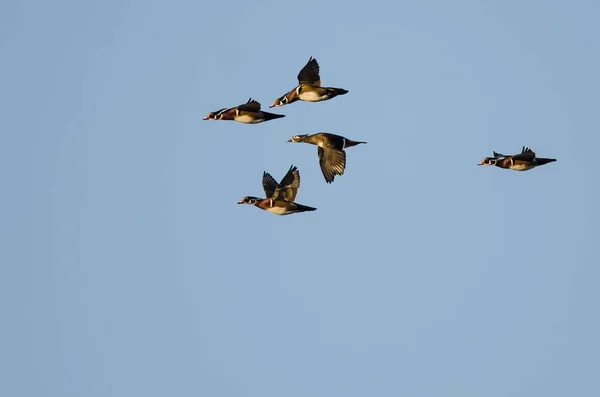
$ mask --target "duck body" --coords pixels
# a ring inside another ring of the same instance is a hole
[[[285,115],[271,113],[263,111],[262,112],[260,103],[250,98],[247,103],[231,108],[224,108],[210,113],[202,119],[205,120],[231,120],[247,124],[256,124],[284,117]]]
[[[247,196],[238,202],[238,204],[246,204],[253,205],[261,209],[276,215],[288,215],[296,213],[316,210],[316,208],[300,204],[294,202],[298,190],[300,185],[300,175],[297,167],[292,165],[279,184],[266,170],[263,174],[263,178],[262,182],[264,191],[267,198],[260,198],[252,196]]]
[[[302,142],[312,144],[317,146],[317,150],[319,162],[323,175],[327,183],[332,183],[337,175],[343,175],[346,167],[346,154],[345,149],[354,146],[368,143],[361,141],[355,141],[342,136],[330,133],[323,132],[314,134],[295,135],[286,142],[293,142],[298,143]]]
[[[521,153],[513,155],[505,155],[495,152],[493,153],[493,157],[486,157],[477,165],[489,165],[511,170],[516,171],[527,171],[542,165],[557,161],[556,159],[550,158],[543,158],[537,157],[535,153],[530,148],[523,146]]]
[[[344,89],[339,88],[327,87],[323,87],[311,85],[301,85],[296,88],[296,91],[299,99],[303,101],[310,102],[318,102],[328,100],[333,98],[339,95],[345,95],[348,91]]]
[[[289,202],[281,199],[276,199],[268,198],[264,199],[248,196],[241,200],[238,204],[252,204],[257,207],[273,214],[282,216],[296,213],[316,210],[316,208],[307,206],[293,202]]]
[[[319,72],[319,65],[315,58],[311,57],[308,62],[299,73],[297,77],[299,84],[292,90],[275,100],[270,106],[270,108],[289,104],[299,100],[309,102],[319,102],[331,99],[337,96],[347,94],[348,90],[342,88],[326,87],[322,87]]]

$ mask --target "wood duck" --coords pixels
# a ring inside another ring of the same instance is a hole
[[[247,103],[238,106],[233,108],[224,108],[208,114],[203,120],[232,120],[248,124],[255,124],[279,118],[285,117],[285,115],[270,113],[261,110],[261,104],[257,101],[250,98]]]
[[[477,165],[490,165],[517,171],[526,171],[545,164],[556,161],[556,159],[546,158],[538,158],[534,152],[529,148],[523,146],[521,154],[509,155],[504,155],[494,151],[492,158],[486,157]]]
[[[295,135],[286,142],[302,142],[317,145],[317,149],[319,162],[323,175],[327,183],[332,183],[336,175],[343,175],[346,164],[346,153],[343,149],[360,144],[365,144],[368,142],[354,141],[341,136],[329,133],[317,133],[310,135]]]
[[[340,95],[348,94],[348,90],[340,88],[326,87],[321,87],[321,82],[319,72],[319,65],[316,60],[311,56],[308,62],[299,73],[297,77],[299,82],[298,86],[293,89],[289,92],[274,101],[270,108],[281,106],[292,103],[298,100],[310,102],[316,102],[328,100]]]
[[[300,175],[297,167],[292,165],[287,173],[279,184],[266,170],[263,174],[262,184],[267,198],[263,199],[258,197],[248,196],[239,201],[238,204],[251,204],[261,209],[277,215],[287,215],[300,212],[311,211],[315,211],[315,208],[299,204],[293,202],[297,194],[300,184]]]

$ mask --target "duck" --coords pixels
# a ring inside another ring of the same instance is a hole
[[[300,204],[293,202],[296,196],[300,185],[300,176],[299,171],[296,167],[292,165],[279,184],[270,174],[265,171],[263,173],[262,183],[266,198],[262,198],[251,196],[247,196],[241,199],[237,204],[249,204],[276,215],[287,215],[296,213],[316,210],[316,208]]]
[[[493,157],[486,157],[477,165],[488,165],[516,171],[526,171],[542,165],[557,161],[556,159],[550,158],[544,158],[536,157],[536,154],[530,148],[523,146],[521,153],[513,155],[504,155],[493,151]]]
[[[266,112],[261,110],[261,104],[257,101],[251,98],[247,102],[236,107],[220,109],[214,112],[210,112],[203,120],[233,120],[241,123],[250,124],[255,124],[285,117],[285,115]]]
[[[345,149],[354,146],[368,143],[363,141],[355,141],[339,135],[323,132],[312,134],[295,135],[286,141],[291,142],[298,143],[302,142],[312,144],[317,146],[317,150],[320,167],[326,182],[331,184],[334,180],[336,175],[343,175],[345,170],[346,162],[346,154]]]
[[[309,102],[318,102],[328,100],[340,95],[346,95],[349,91],[342,88],[326,87],[322,87],[319,72],[319,65],[316,59],[311,56],[306,65],[302,68],[297,77],[299,84],[292,90],[275,100],[269,107],[271,108],[279,106],[283,106],[297,101],[298,100]]]

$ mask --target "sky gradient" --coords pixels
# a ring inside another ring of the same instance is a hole
[[[315,2],[226,2],[110,0],[99,3],[61,1],[10,1],[0,4],[0,138],[0,315],[0,396],[356,397],[371,396],[593,397],[599,395],[600,341],[598,243],[600,86],[599,3],[591,1],[493,1]],[[321,103],[300,102],[272,110],[287,117],[256,125],[201,120],[208,112],[257,99],[264,107],[295,86],[297,74],[312,55],[319,61],[323,85],[349,89],[349,94]],[[282,217],[235,203],[245,196],[262,196],[262,171],[280,180],[292,164],[300,169],[301,184],[296,201],[318,211]],[[314,145],[285,143],[292,136],[324,131],[369,143],[348,149],[346,173],[329,186],[323,179]],[[558,161],[525,173],[475,165],[493,152],[518,153],[523,145]]]

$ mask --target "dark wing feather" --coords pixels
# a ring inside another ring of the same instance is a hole
[[[292,165],[287,173],[278,185],[275,190],[274,194],[274,198],[279,198],[290,202],[294,201],[295,198],[300,185],[300,177],[298,169]]]
[[[334,181],[335,175],[343,175],[345,169],[346,161],[346,155],[345,151],[333,149],[324,149],[318,146],[318,154],[320,166],[325,179],[327,183],[331,183]]]
[[[261,104],[257,101],[250,98],[246,104],[239,105],[237,108],[241,111],[244,111],[259,112],[261,108]]]
[[[319,65],[315,59],[311,57],[308,62],[299,73],[297,77],[300,84],[307,84],[311,85],[320,86],[321,84],[319,73]]]
[[[262,185],[263,183],[263,188],[265,192],[266,198],[270,198],[273,196],[278,185],[277,181],[268,173],[265,171],[263,174]]]
[[[524,147],[523,146],[522,152],[513,156],[513,160],[521,160],[530,162],[534,160],[536,155],[530,148]]]

